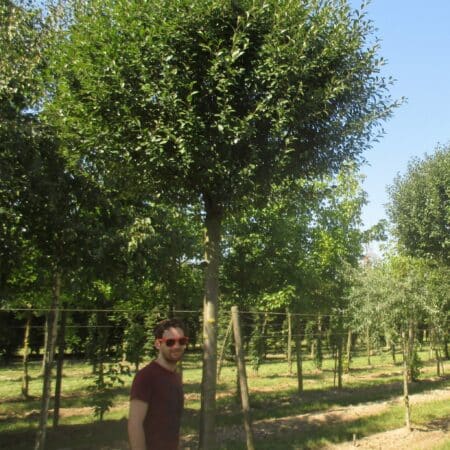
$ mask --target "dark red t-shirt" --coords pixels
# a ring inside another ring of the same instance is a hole
[[[154,361],[138,371],[134,379],[131,390],[131,399],[138,399],[145,402],[149,405],[147,413],[144,421],[144,429],[145,433],[147,450],[176,450],[178,449],[181,418],[184,402],[182,383],[180,375],[165,368]]]

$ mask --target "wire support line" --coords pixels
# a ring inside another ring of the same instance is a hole
[[[65,325],[66,330],[67,329],[74,329],[93,328],[97,329],[102,328],[117,328],[115,329],[125,328],[125,326],[117,325]],[[35,329],[46,329],[46,325],[32,325],[28,327],[30,328]],[[8,326],[7,329],[23,329],[28,328],[25,326]]]
[[[285,316],[289,315],[294,316],[311,317],[315,318],[319,317],[319,316],[323,318],[328,317],[340,317],[338,318],[347,317],[352,317],[349,315],[341,314],[337,313],[333,314],[309,313],[294,313],[290,312],[288,313],[284,312],[262,311],[239,311],[239,315],[258,315],[262,314],[267,315],[274,315]]]
[[[59,308],[55,309],[49,308],[0,308],[0,312],[49,312],[53,311],[66,312],[108,312],[113,313],[117,312],[121,312],[140,313],[138,312],[146,313],[153,312],[146,309],[115,309],[85,308]],[[171,310],[170,313],[189,313],[202,314],[202,310]]]

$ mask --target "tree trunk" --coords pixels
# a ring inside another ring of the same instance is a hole
[[[295,320],[295,341],[296,361],[297,369],[298,391],[299,393],[303,392],[303,381],[302,358],[302,352],[301,345],[302,339],[301,320],[298,315]]]
[[[413,368],[414,360],[414,351],[415,331],[414,322],[411,318],[409,321],[408,334],[407,346],[408,358],[408,378],[410,382],[415,381],[414,378],[414,366]]]
[[[367,362],[370,367],[371,365],[371,349],[370,334],[370,330],[368,326],[366,329],[366,336],[367,354]]]
[[[47,336],[46,341],[47,344],[44,353],[44,370],[43,391],[42,395],[40,416],[34,450],[44,450],[46,437],[48,415],[51,392],[51,379],[53,362],[57,333],[59,307],[61,284],[61,275],[59,271],[55,271],[54,276],[53,285],[52,302],[50,310],[48,314],[46,332]]]
[[[205,290],[203,310],[203,330],[204,334],[203,365],[201,391],[201,414],[199,444],[200,449],[209,450],[216,449],[215,421],[217,370],[217,327],[219,284],[219,273],[221,228],[222,212],[220,207],[205,197],[205,208],[206,212],[205,225]]]
[[[32,316],[31,312],[27,313],[25,330],[24,334],[23,349],[23,371],[22,386],[21,390],[22,394],[25,399],[29,399],[29,378],[28,371],[29,349],[29,339],[31,324]]]
[[[352,330],[348,329],[347,339],[346,358],[346,365],[345,369],[346,373],[350,372],[351,361],[352,357]]]
[[[394,365],[396,364],[396,348],[394,340],[391,340],[391,354]]]
[[[408,355],[408,342],[405,331],[402,331],[402,338],[403,360],[403,384],[405,411],[405,425],[410,432],[411,430],[411,412],[409,398],[409,390],[408,385],[409,373],[408,375],[410,363]]]
[[[48,335],[47,331],[45,331],[44,336],[44,344],[43,349],[44,347],[44,352],[42,357],[41,374],[42,378],[44,376],[45,370],[46,359],[45,358],[45,350],[48,346]],[[49,314],[48,312],[45,316],[45,322],[44,329],[47,330],[48,330],[49,326],[49,322],[48,324],[49,318]]]
[[[288,309],[286,312],[287,318],[288,331],[287,350],[287,355],[288,367],[289,375],[292,375],[292,318],[291,314]]]
[[[62,381],[63,367],[65,348],[65,336],[66,326],[67,312],[63,311],[61,314],[61,318],[58,336],[58,346],[57,367],[56,371],[55,392],[54,404],[53,423],[53,428],[57,427],[59,423],[59,416],[61,393]]]
[[[317,369],[322,369],[323,361],[322,337],[322,315],[320,314],[318,315],[317,324],[317,332],[315,340],[315,362]]]
[[[217,373],[217,380],[220,380],[220,375],[226,348],[231,331],[232,327],[232,321],[231,319],[227,328],[222,347],[219,359]]]
[[[244,427],[246,434],[247,450],[254,450],[255,448],[250,413],[249,393],[248,388],[244,354],[240,328],[238,309],[236,305],[231,308],[232,314],[232,321],[234,334],[236,355],[236,359],[238,370],[242,409],[244,421]]]
[[[338,389],[342,389],[343,383],[343,328],[340,324],[339,328],[338,345],[337,349],[338,377]]]
[[[441,370],[440,355],[439,351],[437,347],[435,347],[435,356],[436,362],[437,376],[440,377],[441,375]]]

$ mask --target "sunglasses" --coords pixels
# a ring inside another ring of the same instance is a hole
[[[184,346],[188,344],[189,338],[187,337],[180,337],[180,338],[173,339],[175,338],[162,338],[158,339],[159,342],[164,343],[168,346],[166,347],[173,347],[177,341],[180,346]]]

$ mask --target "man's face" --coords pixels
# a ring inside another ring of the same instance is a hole
[[[164,331],[163,336],[163,340],[157,339],[155,343],[156,348],[158,349],[160,354],[167,362],[174,363],[178,362],[182,357],[184,353],[186,346],[184,345],[180,345],[178,339],[184,337],[184,333],[182,329],[172,327]],[[172,346],[168,346],[165,340],[174,339],[176,343]]]

